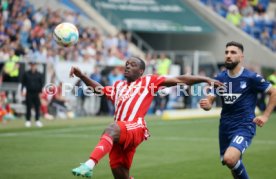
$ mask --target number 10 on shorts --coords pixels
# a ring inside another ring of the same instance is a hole
[[[243,142],[244,138],[243,136],[238,136],[238,135],[234,138],[233,142],[238,143],[236,144],[241,144]]]

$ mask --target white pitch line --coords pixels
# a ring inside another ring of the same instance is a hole
[[[59,133],[55,133],[49,134],[51,133],[45,134],[47,133],[42,133],[34,135],[30,133],[24,133],[23,136],[30,137],[37,137],[42,138],[40,137],[53,138],[96,138],[94,137],[99,138],[100,136],[100,134],[88,134],[90,135],[84,134],[77,134]],[[149,141],[153,140],[170,141],[198,142],[218,142],[218,139],[213,138],[199,137],[157,137],[153,136],[149,138]],[[262,145],[266,144],[271,145],[276,145],[276,141],[274,140],[255,140],[253,139],[252,143],[255,144]],[[21,134],[17,133],[10,133],[7,135],[0,135],[0,137],[11,137],[22,136],[22,132]]]
[[[199,141],[202,142],[218,142],[218,139],[213,138],[209,138],[193,137],[154,137],[153,135],[152,139],[155,140],[161,140],[174,141],[172,140],[179,141],[184,141],[199,142]],[[254,143],[261,144],[269,144],[274,145],[276,144],[276,140],[259,140],[259,139],[257,140],[253,139],[252,142],[253,145]]]
[[[26,131],[14,132],[0,133],[0,137],[3,136],[12,136],[21,135],[25,135],[32,134],[30,135],[39,134],[51,134],[60,133],[65,132],[63,133],[70,132],[76,132],[87,131],[99,129],[105,129],[101,126],[91,126],[87,127],[87,126],[85,127],[74,127],[58,129],[52,129],[42,130],[30,131]]]
[[[44,130],[14,132],[0,133],[0,137],[15,137],[19,136],[44,137],[49,137],[74,138],[90,138],[98,136],[100,136],[100,133],[96,135],[92,133],[88,135],[84,134],[77,134],[74,132],[79,132],[92,131],[97,129],[101,129],[104,130],[105,126],[96,126],[90,125],[92,126],[71,126],[67,128],[60,128],[62,129],[56,128]],[[153,136],[149,139],[154,140],[180,141],[203,142],[218,142],[218,139],[213,138],[199,137],[157,137]],[[217,123],[217,120],[188,120],[183,121],[172,121],[174,122],[167,124],[171,126],[173,125],[199,123]],[[253,143],[260,144],[267,144],[274,145],[276,144],[276,140],[254,140],[253,138]],[[155,126],[166,125],[167,121],[158,121],[151,123],[150,126]],[[71,133],[73,132],[74,134]]]
[[[3,136],[15,136],[18,134],[34,134],[41,133],[45,134],[50,133],[50,134],[54,133],[67,132],[76,132],[92,130],[100,129],[104,130],[108,125],[108,124],[105,126],[92,126],[94,125],[88,126],[84,126],[80,127],[76,126],[77,127],[72,126],[65,128],[64,127],[60,129],[61,128],[56,128],[44,130],[29,131],[11,132],[4,133],[0,133],[0,137]],[[157,121],[150,124],[150,126],[163,126],[168,125],[172,126],[181,124],[186,125],[184,124],[199,123],[212,123],[217,121],[215,120],[192,120],[188,121],[187,120],[183,121],[173,121],[173,123],[167,124],[167,121]]]

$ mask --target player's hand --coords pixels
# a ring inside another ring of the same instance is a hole
[[[70,77],[74,77],[75,76],[80,78],[83,74],[79,68],[75,67],[71,67],[70,74],[69,75]]]
[[[258,116],[253,119],[253,122],[257,124],[259,127],[263,127],[264,124],[268,121],[268,117],[261,115],[263,116]]]
[[[210,78],[207,82],[211,87],[213,85],[215,87],[225,86],[224,87],[226,86],[221,82],[217,80],[211,79]]]
[[[205,98],[206,99],[201,99],[199,103],[201,108],[205,110],[205,111],[209,111],[212,107],[212,105],[209,100]]]

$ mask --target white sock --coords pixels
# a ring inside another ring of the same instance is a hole
[[[91,159],[90,159],[86,161],[85,164],[87,166],[91,169],[93,169],[95,165],[95,162]]]

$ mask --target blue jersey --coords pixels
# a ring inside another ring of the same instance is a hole
[[[256,125],[252,121],[255,116],[255,111],[257,100],[257,94],[260,92],[266,92],[272,85],[268,82],[260,75],[244,68],[242,68],[239,74],[234,77],[230,76],[227,70],[220,73],[216,76],[216,79],[222,82],[226,85],[226,91],[219,93],[218,91],[214,92],[221,97],[222,101],[222,107],[220,123],[220,132],[225,133],[231,133],[239,130],[248,129],[254,136],[256,129]]]

